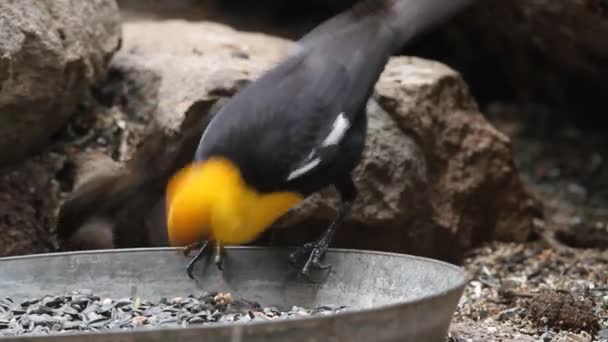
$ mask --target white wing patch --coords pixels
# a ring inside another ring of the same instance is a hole
[[[350,121],[346,117],[342,111],[337,117],[334,122],[332,126],[332,130],[325,139],[322,144],[324,147],[338,144],[344,136],[350,127]]]
[[[218,112],[211,120],[208,124],[202,135],[202,136],[199,142],[199,146],[203,146],[204,141],[207,134],[209,132],[212,125],[215,121],[217,117],[218,117],[220,113]]]
[[[321,147],[326,147],[338,144],[344,137],[351,125],[350,122],[342,111],[336,118],[332,125],[331,131],[323,141]],[[317,152],[316,148],[306,157],[307,163],[290,173],[287,178],[287,181],[300,177],[314,169],[321,161],[320,157],[313,158]]]
[[[310,171],[320,163],[320,158],[316,158],[299,168],[291,172],[288,177],[287,180],[291,180],[295,178],[299,177]]]

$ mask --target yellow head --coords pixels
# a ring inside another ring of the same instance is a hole
[[[238,168],[235,164],[225,158],[214,158],[194,163],[177,172],[168,183],[166,197],[168,234],[170,245],[181,246],[207,239],[213,239],[225,244],[244,244],[252,241],[278,218],[303,199],[299,194],[284,192],[261,194],[245,183]]]

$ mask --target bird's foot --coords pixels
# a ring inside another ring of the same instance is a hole
[[[299,262],[304,256],[306,260],[300,271],[302,275],[308,276],[312,270],[324,270],[330,268],[332,264],[325,264],[321,263],[321,259],[323,258],[328,247],[328,245],[324,238],[317,241],[308,243],[289,255],[289,260],[292,265],[299,267]]]
[[[196,249],[199,250],[205,246],[209,242],[207,241],[199,241],[186,246],[183,249],[183,254],[185,257],[189,257],[191,252]]]
[[[193,268],[196,263],[201,259],[205,250],[209,243],[209,241],[204,241],[192,244],[184,248],[184,256],[189,256],[190,251],[194,249],[199,248],[199,250],[195,256],[188,262],[186,269],[187,274],[190,279],[194,280],[192,273]]]
[[[223,247],[220,242],[216,242],[214,246],[214,262],[217,267],[221,272],[223,269]]]
[[[202,241],[200,242],[194,243],[185,247],[183,252],[184,256],[189,256],[191,251],[198,248],[199,250],[195,256],[188,262],[186,269],[187,274],[190,279],[194,279],[192,272],[195,264],[202,258],[206,249],[210,242],[211,241]],[[219,270],[223,270],[223,246],[219,242],[215,242],[214,245],[214,254],[213,252],[215,266],[217,266]]]

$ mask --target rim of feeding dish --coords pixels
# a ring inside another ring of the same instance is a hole
[[[327,253],[333,252],[359,254],[374,254],[400,258],[411,259],[437,264],[443,267],[451,268],[460,279],[454,279],[444,291],[435,292],[426,296],[365,308],[340,311],[328,315],[295,317],[295,318],[266,321],[231,322],[202,326],[172,327],[151,327],[143,329],[139,328],[124,330],[90,331],[65,334],[60,334],[53,332],[43,335],[32,335],[0,336],[0,341],[7,338],[14,339],[26,339],[63,336],[68,337],[85,336],[93,334],[97,335],[102,334],[106,335],[121,334],[135,334],[143,332],[166,331],[178,331],[186,329],[199,330],[224,329],[229,326],[238,331],[246,326],[259,325],[286,324],[295,324],[299,321],[314,320],[331,320],[337,317],[346,317],[361,314],[369,314],[408,305],[415,305],[429,300],[433,300],[446,295],[460,292],[460,298],[467,282],[467,271],[463,268],[451,263],[433,258],[400,253],[358,249],[334,248],[328,248]],[[179,247],[143,247],[139,248],[107,249],[55,252],[4,257],[0,258],[0,262],[14,260],[35,259],[49,257],[58,257],[74,255],[112,254],[121,253],[160,252],[174,252],[184,250]],[[248,249],[253,250],[289,250],[295,247],[236,246],[225,246],[226,250]]]

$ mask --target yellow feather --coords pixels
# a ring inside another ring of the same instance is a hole
[[[183,169],[173,177],[167,188],[168,231],[171,242],[175,245],[183,245],[198,241],[209,235],[215,240],[227,245],[242,244],[250,242],[256,238],[281,216],[304,199],[300,194],[288,192],[260,193],[245,183],[237,167],[227,159],[219,158],[213,158],[206,161],[194,164]]]
[[[186,245],[203,239],[209,235],[208,207],[204,204],[206,203],[204,187],[204,180],[200,169],[200,165],[189,165],[176,173],[168,183],[166,194],[168,237],[171,245]]]

